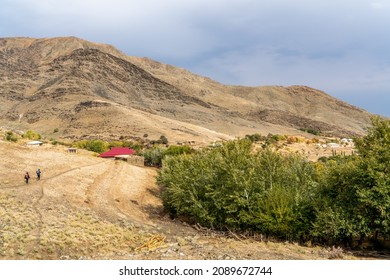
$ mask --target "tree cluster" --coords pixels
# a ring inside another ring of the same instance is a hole
[[[244,232],[256,232],[282,239],[300,241],[311,240],[332,244],[348,244],[352,245],[354,241],[372,238],[379,240],[390,235],[390,128],[389,121],[375,116],[372,120],[372,126],[365,137],[356,139],[357,155],[351,156],[338,156],[324,162],[310,162],[298,154],[284,155],[268,147],[255,151],[252,142],[248,139],[226,142],[223,146],[211,149],[204,149],[194,153],[164,158],[157,182],[164,188],[162,198],[165,207],[172,217],[184,217],[188,220],[219,230],[234,230]]]

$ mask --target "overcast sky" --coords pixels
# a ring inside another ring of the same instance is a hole
[[[185,68],[197,74],[211,78],[225,84],[235,84],[252,86],[263,85],[307,85],[324,91],[331,95],[372,112],[390,117],[390,0],[202,0],[50,0],[0,0],[0,37],[10,37],[23,36],[40,38],[45,37],[76,36],[90,41],[111,44],[128,55],[148,57],[158,61]]]

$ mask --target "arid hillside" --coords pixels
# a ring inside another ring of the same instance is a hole
[[[55,129],[59,130],[55,137],[72,138],[88,137],[117,138],[124,136],[134,136],[141,137],[146,134],[155,139],[164,134],[172,143],[182,141],[192,141],[203,143],[256,133],[302,134],[302,130],[315,130],[325,135],[348,136],[363,134],[369,123],[369,113],[332,97],[321,91],[303,86],[282,87],[278,86],[248,87],[223,85],[204,77],[195,75],[185,70],[148,59],[128,56],[108,45],[96,44],[72,37],[51,39],[7,38],[0,39],[0,121],[3,127],[16,130],[32,129],[50,137]]]

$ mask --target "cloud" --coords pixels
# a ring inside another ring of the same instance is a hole
[[[390,88],[389,74],[390,56],[390,37],[388,33],[390,26],[389,4],[385,1],[363,0],[359,1],[349,0],[342,1],[280,0],[267,1],[249,0],[165,0],[82,0],[57,1],[53,0],[0,0],[0,36],[56,37],[73,35],[92,41],[111,44],[129,55],[146,56],[159,61],[186,68],[199,74],[208,76],[228,84],[256,85],[271,84],[304,84],[322,89],[331,93],[352,92],[354,88],[384,92]]]
[[[380,2],[373,2],[370,4],[372,9],[376,10],[380,10],[387,9],[389,7],[388,3]]]

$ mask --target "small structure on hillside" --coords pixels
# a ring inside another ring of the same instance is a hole
[[[31,141],[27,143],[27,145],[32,146],[40,146],[44,143],[40,141]]]
[[[99,157],[106,158],[112,158],[116,160],[120,160],[125,161],[133,165],[140,166],[144,166],[144,157],[135,155],[136,151],[132,149],[128,148],[118,147],[114,147],[109,151],[105,152],[99,155]]]
[[[331,148],[340,148],[340,145],[337,143],[328,143],[327,146]]]
[[[342,138],[340,141],[340,143],[345,144],[352,144],[353,143],[353,139],[347,138]]]
[[[77,153],[77,148],[68,148],[67,152],[70,153]]]
[[[124,156],[128,155],[128,156],[137,154],[136,153],[136,151],[132,149],[125,147],[114,147],[110,150],[99,155],[99,157],[106,158],[114,158],[117,156]]]

